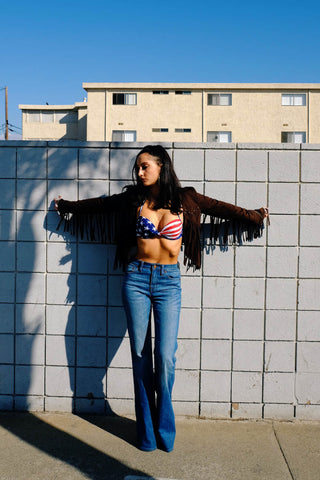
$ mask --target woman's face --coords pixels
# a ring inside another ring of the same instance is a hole
[[[136,163],[137,167],[137,174],[144,186],[150,186],[155,185],[158,180],[161,169],[161,165],[157,162],[159,162],[158,158],[151,155],[147,153],[143,153],[139,155]]]

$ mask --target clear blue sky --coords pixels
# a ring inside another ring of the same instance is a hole
[[[9,110],[9,122],[21,128],[21,116],[18,104],[71,104],[82,100],[86,93],[82,88],[82,82],[305,82],[320,83],[320,4],[317,0],[295,1],[240,1],[230,0],[226,2],[178,0],[146,1],[71,0],[33,1],[18,0],[13,2],[1,2],[0,17],[1,60],[0,67],[0,87],[8,86]],[[0,126],[4,121],[4,91],[0,91]]]

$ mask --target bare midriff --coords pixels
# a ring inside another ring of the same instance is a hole
[[[138,237],[137,242],[138,249],[136,257],[139,260],[144,261],[149,263],[168,264],[176,264],[178,260],[178,256],[181,248],[182,239],[174,240],[170,240],[163,238],[145,239]]]

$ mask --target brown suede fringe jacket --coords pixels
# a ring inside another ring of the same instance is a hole
[[[229,243],[240,244],[244,241],[249,241],[262,236],[264,214],[264,208],[249,210],[199,194],[193,187],[180,188],[181,203],[184,218],[183,225],[184,263],[188,268],[200,269],[201,263],[201,222],[203,226],[203,239],[207,237],[211,246],[217,245],[226,248]],[[108,196],[77,201],[58,200],[58,213],[62,216],[58,228],[64,223],[64,231],[78,236],[82,239],[117,245],[115,261],[115,267],[120,266],[125,267],[130,259],[130,253],[136,244],[137,201],[135,187],[131,186],[123,193]],[[210,217],[210,224],[205,224],[206,216]]]

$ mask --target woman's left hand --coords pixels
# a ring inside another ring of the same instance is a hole
[[[265,218],[267,218],[267,222],[269,226],[270,224],[269,211],[268,207],[264,207],[264,210]]]
[[[60,194],[58,197],[59,198],[54,198],[54,202],[55,210],[58,211],[58,204],[59,200],[63,199],[62,198]]]

